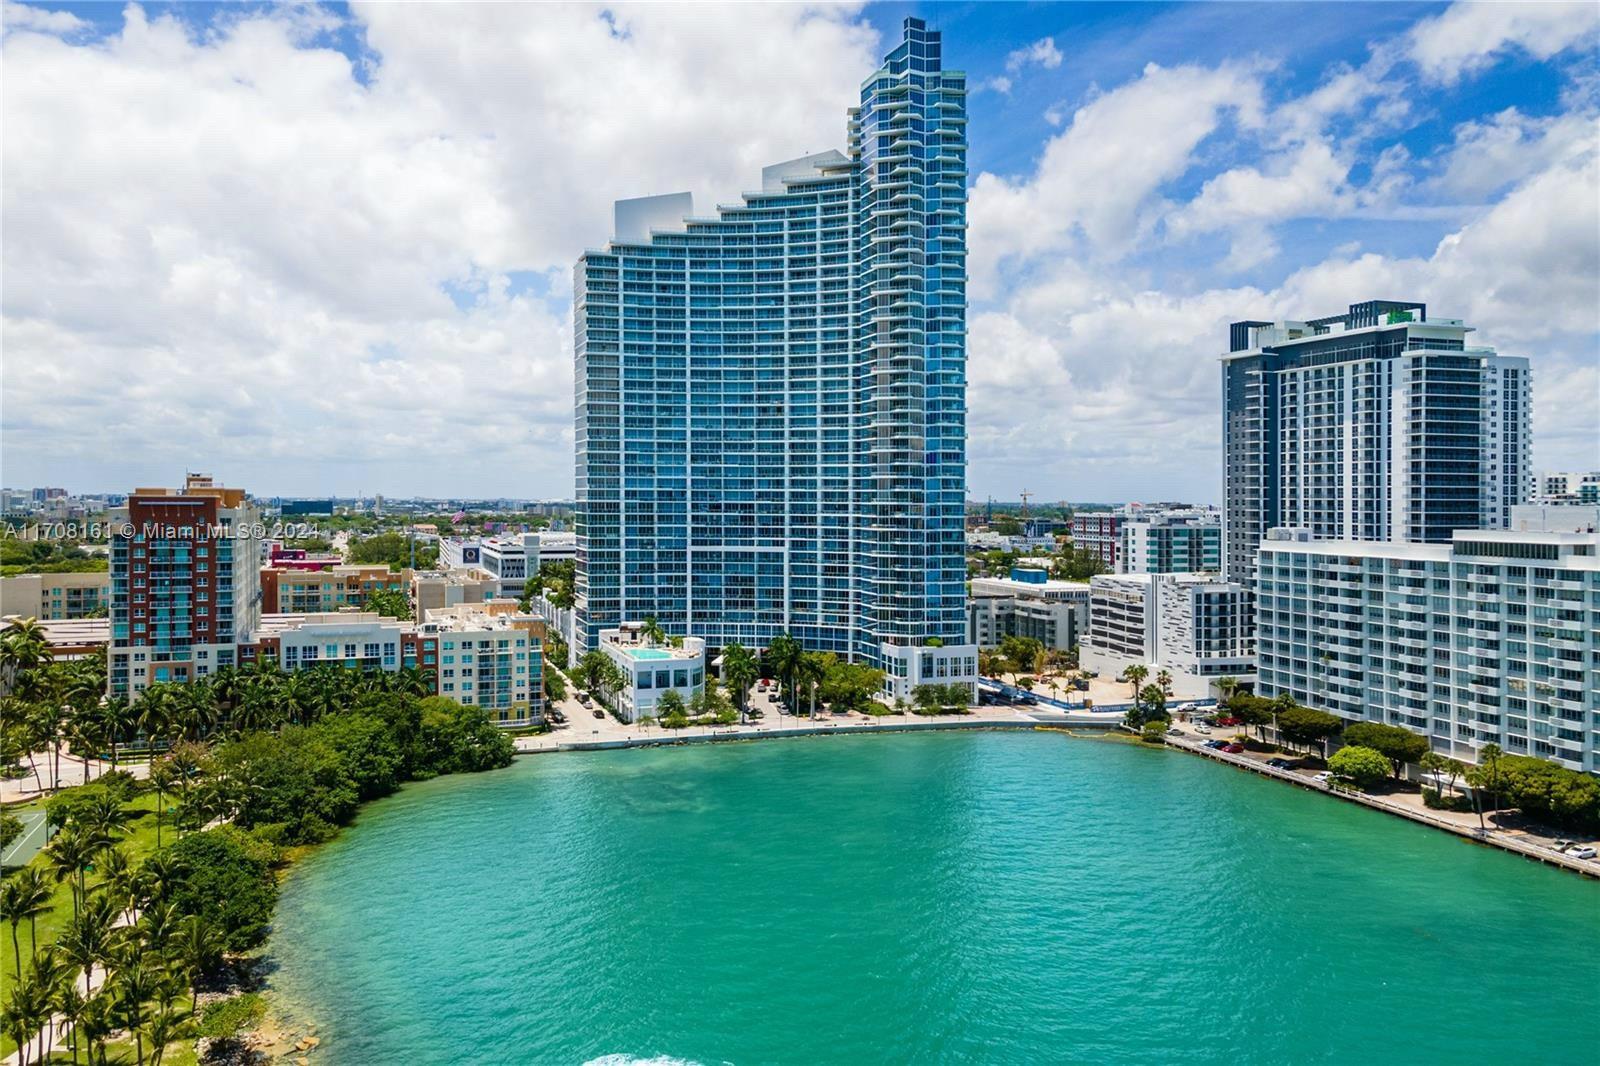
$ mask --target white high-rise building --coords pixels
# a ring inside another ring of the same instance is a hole
[[[1448,544],[1312,540],[1306,530],[1275,529],[1259,550],[1258,585],[1259,692],[1269,696],[1286,691],[1298,701],[1354,721],[1369,720],[1403,726],[1428,737],[1435,751],[1469,761],[1490,741],[1511,753],[1551,759],[1571,769],[1600,770],[1600,507],[1517,507],[1508,530],[1457,530]]]

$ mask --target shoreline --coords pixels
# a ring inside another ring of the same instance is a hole
[[[1165,747],[1204,757],[1234,768],[1248,771],[1298,787],[1411,821],[1416,824],[1443,831],[1472,843],[1491,846],[1521,857],[1555,867],[1591,880],[1600,880],[1600,864],[1579,859],[1507,837],[1493,829],[1484,830],[1423,811],[1414,810],[1355,789],[1325,787],[1292,771],[1280,770],[1253,759],[1208,748],[1186,734],[1182,737],[1163,736]]]

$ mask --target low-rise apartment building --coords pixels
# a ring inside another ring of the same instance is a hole
[[[1225,676],[1247,683],[1255,678],[1252,595],[1243,585],[1208,574],[1127,574],[1094,576],[1090,583],[1089,627],[1079,655],[1083,667],[1114,678],[1129,666],[1144,665],[1153,675],[1164,669],[1173,675],[1173,697],[1190,700],[1215,695],[1215,681]]]
[[[1073,514],[1071,525],[1071,536],[1074,547],[1094,552],[1098,556],[1108,572],[1115,572],[1118,567],[1118,561],[1121,544],[1121,527],[1124,517],[1116,512],[1083,512]]]
[[[431,612],[462,605],[481,604],[500,597],[501,582],[491,574],[476,567],[414,572],[411,578],[411,601],[415,619],[426,620]]]
[[[0,578],[0,616],[15,616],[43,621],[81,619],[108,613],[110,603],[110,575],[107,571],[36,574],[24,574]]]
[[[681,646],[671,643],[653,642],[644,638],[641,625],[631,623],[601,632],[600,648],[620,670],[627,680],[622,691],[614,693],[618,715],[626,722],[636,722],[640,717],[657,715],[656,704],[668,692],[676,692],[686,705],[705,685],[705,642],[702,638],[684,637]]]
[[[496,724],[508,728],[534,725],[543,718],[542,665],[543,622],[516,612],[515,603],[499,601],[483,605],[460,605],[435,610],[425,622],[402,621],[362,611],[264,616],[258,640],[243,655],[246,662],[263,657],[276,660],[285,672],[332,664],[345,669],[394,671],[412,666],[432,673],[436,694],[485,709]]]
[[[1286,691],[1300,702],[1354,721],[1371,720],[1402,726],[1428,737],[1435,751],[1470,762],[1491,741],[1510,753],[1551,759],[1571,769],[1600,770],[1600,508],[1516,508],[1509,529],[1456,531],[1448,544],[1312,540],[1304,529],[1273,529],[1258,552],[1260,691],[1267,696]]]
[[[323,613],[364,606],[368,597],[377,590],[396,591],[409,594],[412,576],[410,568],[394,571],[383,565],[341,565],[315,570],[269,566],[261,569],[262,609],[264,613]]]
[[[1087,624],[1090,588],[1087,583],[1050,580],[1046,570],[1034,567],[1016,566],[1008,578],[973,578],[968,602],[968,642],[983,648],[997,647],[1006,636],[1030,637],[1039,640],[1047,649],[1068,650],[1079,644]]]

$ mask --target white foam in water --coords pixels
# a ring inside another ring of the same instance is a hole
[[[660,1055],[647,1058],[621,1053],[603,1055],[588,1061],[583,1066],[701,1066],[693,1061],[666,1055]]]

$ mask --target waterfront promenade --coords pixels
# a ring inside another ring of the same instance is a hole
[[[608,714],[603,718],[593,718],[593,712],[569,700],[561,704],[569,722],[549,733],[515,738],[518,754],[590,750],[857,733],[999,728],[1033,728],[1048,726],[1112,729],[1122,723],[1123,711],[1070,711],[1053,708],[979,707],[966,714],[945,716],[836,714],[820,712],[816,718],[777,713],[770,704],[761,720],[741,725],[694,727],[677,730],[623,724]]]
[[[1481,828],[1476,814],[1428,809],[1418,795],[1405,794],[1386,796],[1373,795],[1349,788],[1335,787],[1316,781],[1312,770],[1285,770],[1266,765],[1274,753],[1249,752],[1233,754],[1203,746],[1207,741],[1219,738],[1225,730],[1203,735],[1195,732],[1192,724],[1178,726],[1182,735],[1165,737],[1168,746],[1315,791],[1411,820],[1476,842],[1498,847],[1530,859],[1572,871],[1589,878],[1600,879],[1600,862],[1580,859],[1557,852],[1551,846],[1553,839],[1527,830],[1512,830],[1496,825]]]

